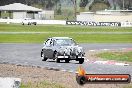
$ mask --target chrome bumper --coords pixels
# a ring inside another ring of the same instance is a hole
[[[67,56],[58,56],[58,58],[70,58]]]

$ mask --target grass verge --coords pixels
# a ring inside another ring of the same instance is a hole
[[[66,33],[60,32],[62,33],[55,33],[39,34],[0,34],[0,43],[43,43],[43,41],[44,41],[49,37],[57,37],[57,36],[61,37],[65,36],[72,37],[76,42],[81,43],[132,43],[132,35],[130,34],[109,34],[111,35],[105,34],[86,34]]]
[[[132,88],[132,85],[126,85],[128,86],[124,86],[123,88]]]
[[[121,33],[128,32],[132,32],[131,28],[112,27],[95,27],[81,26],[57,25],[39,25],[35,26],[33,25],[27,26],[29,25],[24,25],[24,26],[20,24],[0,24],[0,32],[45,32],[47,33],[39,34],[40,33],[32,34],[0,34],[0,43],[41,43],[49,37],[58,36],[64,37],[63,36],[71,37],[77,41],[79,43],[132,43],[132,35],[130,34],[111,34],[114,32],[123,32]],[[104,32],[104,34],[91,34],[88,32]],[[110,34],[105,34],[105,32],[113,32]]]
[[[47,82],[45,81],[41,82],[39,82],[33,83],[29,82],[26,84],[22,83],[20,87],[21,88],[65,88],[65,87],[59,84]]]
[[[71,25],[73,26],[67,25],[35,25],[37,26],[31,25],[24,25],[24,26],[20,24],[0,24],[0,32],[69,32],[67,33],[72,32],[132,32],[131,28],[127,27],[129,28],[119,27],[101,27],[85,26],[80,26],[74,25],[76,26]]]
[[[95,55],[98,57],[100,57],[107,60],[111,60],[124,61],[132,62],[132,51],[128,51],[130,52],[105,52],[97,54]]]

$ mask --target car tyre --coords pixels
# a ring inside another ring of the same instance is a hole
[[[46,58],[43,52],[42,55],[42,61],[46,61],[47,60],[47,56]]]
[[[64,61],[67,63],[69,63],[70,60],[69,59]]]
[[[60,63],[60,59],[58,58],[56,58],[56,62],[59,63]]]
[[[58,53],[56,51],[55,56],[55,58],[57,63],[60,63],[60,59],[58,57]]]
[[[34,24],[35,25],[37,25],[36,21]]]
[[[76,76],[76,80],[78,84],[82,85],[86,83],[86,78],[83,76]]]
[[[83,58],[79,60],[79,64],[83,64],[84,60],[84,58]]]
[[[29,23],[28,21],[28,25],[31,25],[30,21]]]

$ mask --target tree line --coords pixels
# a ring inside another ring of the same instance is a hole
[[[49,10],[59,8],[57,9],[61,8],[63,2],[64,4],[66,1],[70,1],[69,2],[65,4],[73,3],[71,4],[75,4],[75,1],[80,3],[79,4],[78,6],[81,7],[85,7],[91,0],[0,0],[0,6],[1,6],[13,3],[21,3],[29,5],[35,5],[33,4],[37,5],[41,5],[39,6],[43,9],[48,9]],[[108,2],[119,3],[117,4],[121,6],[124,4],[122,2],[123,0],[115,0],[117,1],[113,0],[93,0],[95,3],[98,2],[103,2],[108,4]],[[132,7],[132,3],[131,0],[124,0],[125,9],[126,7],[126,9]]]

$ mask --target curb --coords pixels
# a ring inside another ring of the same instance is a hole
[[[122,48],[118,49],[98,49],[88,50],[89,52],[100,51],[109,51],[114,50],[112,51],[117,50],[123,50],[132,51],[132,48]]]
[[[125,66],[129,66],[129,64],[125,63],[120,63],[112,60],[102,61],[101,60],[93,61],[91,59],[91,61],[87,59],[84,61],[87,62],[92,63],[101,64],[114,65]],[[92,50],[88,50],[89,52],[102,51],[109,51],[114,50],[112,51],[117,50],[121,50],[132,51],[132,48],[121,48],[119,49],[104,49]]]
[[[106,61],[96,60],[98,61],[94,61],[90,60],[92,61],[89,60],[85,60],[86,64],[87,62],[90,63],[101,64],[114,65],[125,66],[129,66],[129,64],[125,63],[121,63],[114,61],[110,60]]]

